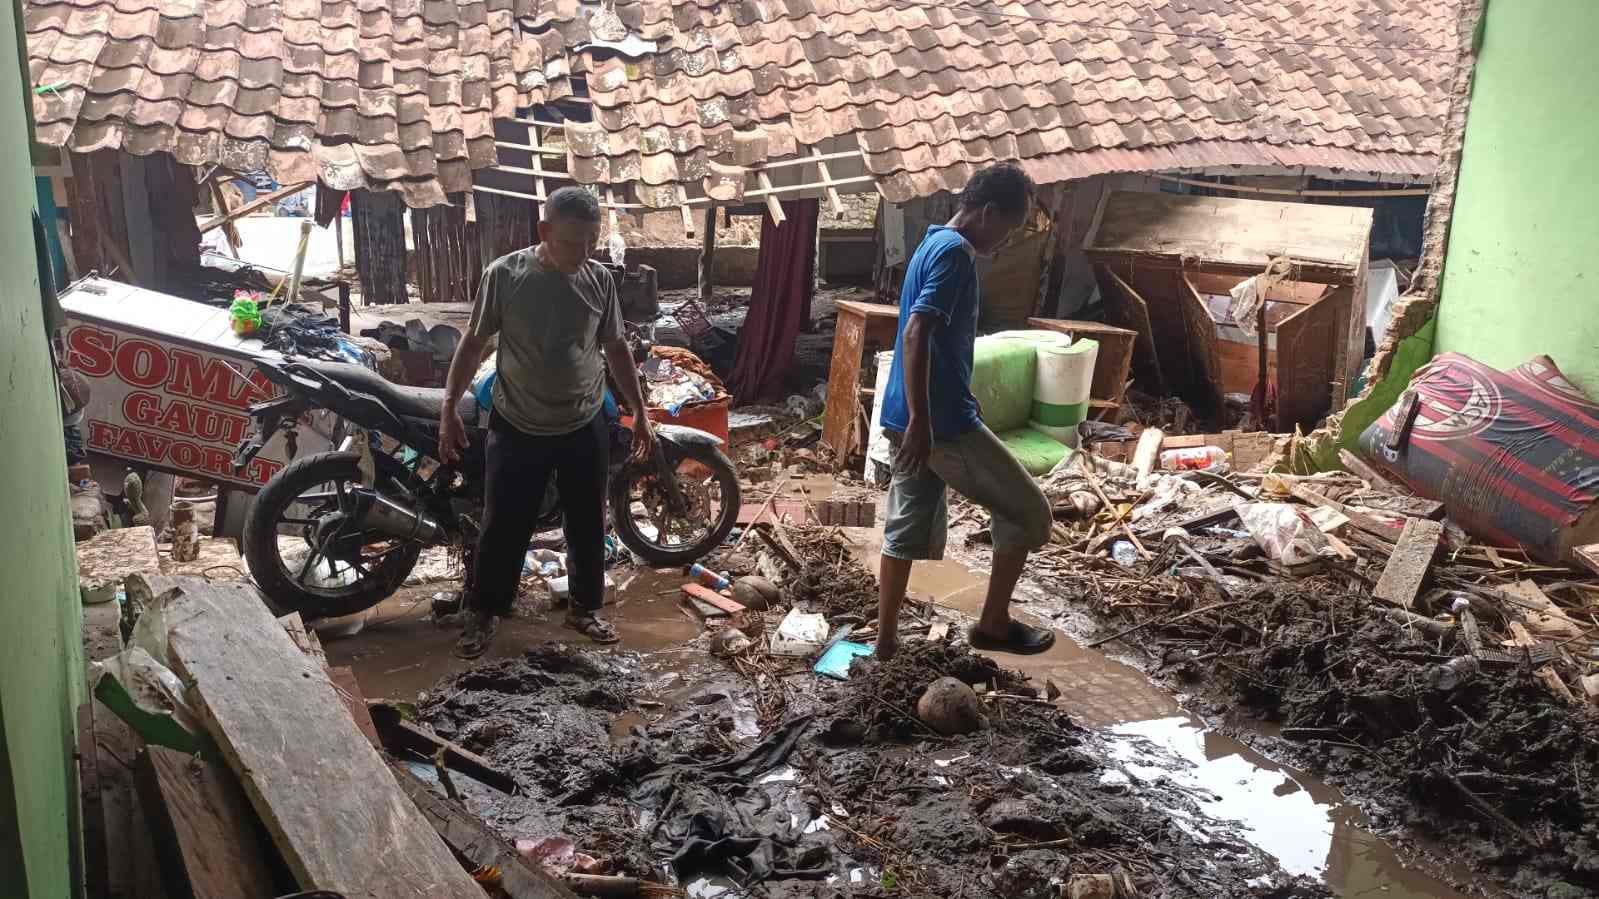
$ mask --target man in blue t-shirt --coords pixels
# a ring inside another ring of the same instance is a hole
[[[1034,184],[1015,164],[1000,163],[976,172],[962,193],[958,213],[944,226],[932,226],[908,264],[901,294],[898,338],[881,414],[884,431],[897,446],[880,565],[879,626],[876,655],[890,658],[898,648],[898,619],[913,561],[942,559],[947,535],[947,485],[992,512],[993,562],[984,609],[967,637],[975,648],[1024,653],[1042,652],[1054,643],[1054,633],[1010,618],[1008,606],[1028,554],[1048,541],[1052,520],[1050,505],[1033,479],[980,419],[980,408],[970,388],[980,292],[975,257],[995,253],[1030,215]]]

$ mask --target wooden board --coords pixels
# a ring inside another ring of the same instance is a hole
[[[1373,488],[1400,495],[1407,495],[1410,491],[1402,488],[1388,480],[1369,464],[1347,449],[1339,449],[1339,457],[1345,469],[1366,481]]]
[[[318,637],[307,629],[300,614],[296,612],[280,617],[278,620],[297,648],[323,668],[327,668],[327,659]]]
[[[1158,465],[1158,458],[1162,448],[1164,435],[1160,428],[1145,428],[1140,434],[1133,456],[1132,464],[1137,473],[1138,480],[1142,482]]]
[[[1573,555],[1575,560],[1592,573],[1599,574],[1599,543],[1573,547]]]
[[[698,583],[686,583],[680,588],[685,595],[714,607],[723,613],[730,615],[740,614],[746,611],[745,606],[710,589]]]
[[[222,580],[233,579],[243,580],[248,576],[246,566],[239,551],[232,540],[225,538],[201,537],[199,541],[199,552],[196,559],[185,562],[174,562],[169,555],[161,557],[160,568],[162,574],[183,576],[212,577]]]
[[[122,585],[127,577],[136,574],[154,576],[161,574],[154,529],[148,526],[108,530],[76,545],[80,590],[84,603],[109,602],[114,596],[116,588]]]
[[[398,757],[430,761],[442,750],[446,766],[505,793],[516,793],[520,787],[510,774],[496,768],[485,758],[440,737],[425,727],[404,719],[397,708],[384,703],[368,706],[369,716],[381,738],[384,746]]]
[[[1524,579],[1501,588],[1517,600],[1527,628],[1532,634],[1554,640],[1570,640],[1579,638],[1586,632],[1584,626],[1570,618],[1565,611],[1548,598],[1533,581]]]
[[[1338,307],[1331,297],[1299,310],[1276,327],[1278,408],[1276,430],[1280,432],[1292,432],[1297,424],[1309,433],[1332,408],[1333,381],[1339,379],[1334,367],[1337,344]]]
[[[343,666],[327,668],[328,674],[357,727],[374,747],[381,748],[382,742],[371,715],[365,698],[352,668]]]
[[[1126,191],[1108,191],[1102,200],[1096,224],[1085,240],[1084,251],[1097,262],[1107,255],[1197,260],[1203,269],[1230,271],[1246,276],[1259,273],[1269,259],[1283,254],[1303,263],[1297,280],[1351,280],[1365,257],[1374,215],[1368,208]]]
[[[1436,554],[1443,535],[1443,528],[1440,523],[1425,519],[1408,519],[1398,541],[1384,568],[1373,593],[1374,597],[1407,609],[1412,606]]]
[[[275,855],[269,843],[265,843],[255,815],[234,774],[219,760],[208,761],[159,746],[150,746],[139,756],[137,771],[143,803],[152,822],[158,850],[165,850],[168,888],[175,895],[206,899],[268,899],[279,894],[274,882]]]
[[[853,426],[859,404],[857,393],[866,337],[866,324],[864,315],[840,310],[836,319],[835,336],[828,381],[828,394],[824,415],[822,441],[832,447],[841,459],[846,459],[854,453]]]
[[[1166,392],[1166,382],[1156,345],[1148,304],[1138,292],[1114,271],[1106,267],[1101,267],[1103,292],[1107,312],[1117,319],[1117,324],[1138,334],[1131,365],[1143,391],[1155,395]]]
[[[502,888],[514,899],[575,899],[574,894],[539,867],[529,863],[502,837],[488,828],[481,819],[462,810],[457,804],[435,794],[428,785],[400,763],[390,762],[399,786],[449,846],[476,865],[498,867],[502,873]]]
[[[1198,385],[1207,394],[1212,412],[1219,412],[1225,408],[1224,393],[1219,345],[1220,340],[1217,325],[1204,300],[1188,279],[1183,278],[1177,301],[1182,312],[1188,350],[1195,363]]]
[[[177,604],[185,611],[169,634],[169,656],[178,674],[192,684],[189,695],[302,889],[334,890],[351,896],[482,898],[482,892],[399,788],[380,753],[363,738],[322,667],[303,653],[263,604],[223,603],[208,587],[189,584]]]

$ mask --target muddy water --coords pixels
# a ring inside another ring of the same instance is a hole
[[[458,583],[444,583],[404,588],[378,606],[363,632],[353,638],[326,642],[326,649],[331,665],[351,667],[369,698],[386,697],[412,699],[444,677],[479,664],[455,658],[451,653],[460,633],[460,626],[439,626],[429,619],[430,599],[436,592],[457,590]],[[671,665],[659,682],[650,684],[651,692],[668,692],[691,683],[700,667],[721,671],[704,651],[684,646],[700,634],[699,623],[689,620],[678,604],[681,570],[639,568],[612,571],[617,587],[610,591],[606,612],[618,629],[622,647],[630,651],[684,657],[685,665]],[[496,637],[482,661],[516,657],[528,647],[549,641],[587,641],[562,626],[565,610],[550,610],[542,600],[520,600],[516,615],[501,621]]]
[[[1184,787],[1200,800],[1200,808],[1212,818],[1237,822],[1236,833],[1276,858],[1286,872],[1317,877],[1342,897],[1385,897],[1389,899],[1463,899],[1464,895],[1442,879],[1407,866],[1393,847],[1366,829],[1364,816],[1335,789],[1300,771],[1277,764],[1183,710],[1173,696],[1151,683],[1142,671],[1060,635],[1051,651],[1034,657],[994,654],[1001,664],[1027,673],[1038,685],[1052,679],[1063,692],[1062,704],[1083,724],[1108,730],[1118,738],[1113,750],[1120,769],[1108,777],[1142,781],[1165,779]],[[909,593],[975,617],[983,603],[987,575],[952,560],[915,566]],[[861,548],[864,562],[876,565],[870,536]],[[1460,883],[1470,879],[1466,872],[1448,872]],[[1186,813],[1172,809],[1180,822]],[[1025,604],[1016,611],[1026,618]]]

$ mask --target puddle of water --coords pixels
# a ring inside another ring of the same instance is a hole
[[[1166,779],[1189,790],[1209,817],[1238,822],[1245,838],[1277,859],[1286,872],[1321,878],[1341,896],[1432,897],[1439,899],[1463,899],[1463,895],[1428,875],[1405,867],[1390,846],[1364,828],[1364,815],[1344,801],[1339,791],[1289,767],[1278,765],[1223,734],[1208,729],[1191,716],[1183,715],[1113,726],[1112,755],[1132,777],[1145,780]]]
[[[442,678],[485,661],[517,657],[527,648],[554,640],[597,649],[589,640],[562,626],[563,610],[518,615],[501,621],[495,639],[484,659],[470,662],[453,657],[452,651],[461,631],[458,627],[440,627],[429,620],[429,599],[437,592],[458,589],[459,583],[447,582],[403,588],[377,607],[367,628],[354,637],[326,641],[326,651],[331,665],[352,667],[368,698],[392,697],[410,700]],[[618,568],[610,572],[618,583],[627,585],[614,591],[605,611],[622,637],[617,650],[682,655],[684,667],[705,653],[681,647],[700,633],[700,626],[680,612],[678,590],[684,579],[678,569]]]

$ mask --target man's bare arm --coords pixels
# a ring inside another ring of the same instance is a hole
[[[463,336],[451,360],[445,386],[445,401],[441,412],[439,456],[440,460],[447,463],[454,463],[468,444],[465,428],[457,407],[473,376],[485,357],[489,340],[469,333]]]
[[[629,345],[624,339],[606,340],[604,349],[609,370],[633,419],[633,460],[641,462],[647,460],[652,451],[654,436],[649,421],[642,389]]]
[[[904,362],[903,371],[908,411],[907,430],[900,444],[899,461],[912,471],[924,464],[931,452],[932,428],[930,405],[930,372],[932,335],[940,323],[935,315],[923,312],[912,315],[903,336],[904,348]]]

